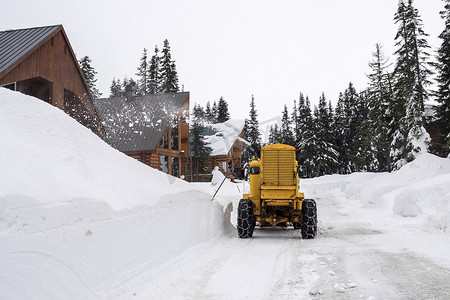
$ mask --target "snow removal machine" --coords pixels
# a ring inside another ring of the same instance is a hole
[[[292,146],[276,143],[277,144],[268,145],[261,148],[260,159],[254,156],[252,161],[249,163],[250,185],[250,194],[244,194],[238,205],[238,215],[237,224],[238,236],[241,238],[251,238],[256,224],[262,227],[267,226],[281,226],[286,227],[291,225],[296,229],[301,229],[302,238],[307,239],[314,238],[317,234],[317,210],[315,201],[312,199],[305,199],[303,193],[299,193],[299,172],[301,172],[296,157],[296,149]]]

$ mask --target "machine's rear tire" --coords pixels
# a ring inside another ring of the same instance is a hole
[[[317,234],[317,209],[315,201],[312,199],[305,199],[302,204],[302,215],[301,230],[302,238],[305,239],[309,239],[314,238]]]
[[[237,224],[238,236],[241,238],[251,238],[253,234],[255,223],[253,212],[253,202],[249,199],[241,199],[238,206],[238,215]]]

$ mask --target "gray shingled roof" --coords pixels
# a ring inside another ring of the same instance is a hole
[[[105,141],[113,147],[121,151],[133,151],[152,150],[156,148],[163,134],[169,125],[178,115],[183,103],[189,96],[189,92],[139,96],[130,101],[123,97],[118,97],[98,99],[94,100],[94,102],[106,131]]]
[[[41,27],[15,30],[1,31],[0,34],[0,75],[6,71],[31,52],[45,40],[63,26],[61,25],[57,25],[53,26]]]

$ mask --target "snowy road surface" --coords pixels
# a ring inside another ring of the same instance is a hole
[[[384,220],[379,216],[367,215],[372,211],[362,207],[356,207],[355,203],[345,198],[340,183],[329,182],[325,185],[312,186],[318,205],[320,235],[314,240],[302,240],[300,232],[291,228],[257,228],[252,239],[238,239],[235,234],[199,244],[156,268],[146,271],[108,295],[112,297],[162,298],[189,299],[450,299],[450,273],[449,238],[438,232],[426,232],[406,220]]]

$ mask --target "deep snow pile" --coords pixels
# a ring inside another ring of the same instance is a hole
[[[429,229],[435,228],[447,232],[450,225],[450,159],[442,158],[426,153],[422,153],[412,162],[404,166],[400,170],[390,173],[355,173],[348,175],[332,175],[304,181],[308,192],[312,193],[313,198],[316,190],[321,190],[324,185],[331,191],[333,186],[340,186],[344,193],[349,205],[357,205],[367,208],[368,213],[380,214],[384,217],[392,217],[397,218],[402,217],[404,221],[418,224]],[[334,197],[330,192],[329,197]]]
[[[0,156],[0,299],[73,299],[108,298],[108,294],[123,283],[142,271],[156,266],[198,243],[224,235],[224,219],[223,208],[217,201],[211,202],[211,196],[193,185],[148,167],[110,147],[89,130],[79,124],[60,110],[38,99],[0,88],[0,139],[2,143]]]

